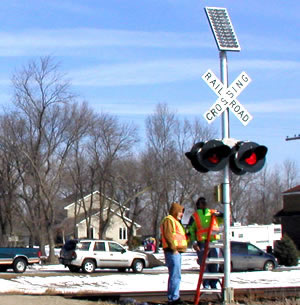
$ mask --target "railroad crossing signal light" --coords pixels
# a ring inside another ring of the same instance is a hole
[[[230,167],[231,171],[237,175],[242,175],[248,172],[255,173],[262,169],[265,163],[267,150],[268,150],[266,146],[260,145],[254,142],[239,142],[232,148],[232,154],[230,158]]]
[[[193,167],[198,171],[202,173],[205,173],[209,171],[207,168],[206,168],[201,164],[200,163],[198,159],[198,154],[201,150],[204,144],[204,142],[199,142],[195,144],[194,144],[190,152],[185,153],[186,157],[190,160]]]
[[[206,142],[199,142],[194,145],[190,151],[185,154],[187,158],[191,161],[192,165],[196,170],[200,172],[205,173],[209,171],[218,171],[224,168],[228,161],[229,157],[231,153],[231,148],[223,143],[222,141],[216,140],[211,140]]]
[[[205,142],[199,142],[194,144],[190,152],[185,153],[186,157],[190,160],[193,167],[198,171],[202,173],[206,173],[210,171],[218,171],[224,169],[228,162],[232,172],[237,175],[242,175],[247,172],[254,173],[262,169],[265,163],[267,151],[268,150],[266,146],[260,145],[254,142],[247,141],[238,141],[234,139],[227,139],[227,141],[213,140]]]

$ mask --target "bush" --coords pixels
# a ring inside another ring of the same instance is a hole
[[[291,266],[295,266],[298,265],[298,251],[295,244],[291,238],[287,235],[284,235],[282,239],[281,240],[276,242],[274,249],[274,254],[275,256],[278,260],[279,265]]]

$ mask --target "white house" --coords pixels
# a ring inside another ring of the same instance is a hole
[[[282,231],[281,224],[277,224],[261,225],[255,224],[246,226],[242,226],[240,223],[236,223],[230,227],[230,241],[238,241],[249,242],[255,245],[259,248],[266,251],[268,246],[274,248],[274,242],[282,238]]]
[[[107,230],[105,235],[105,239],[113,240],[118,242],[121,244],[126,244],[128,237],[128,229],[127,229],[132,222],[129,218],[123,216],[122,217],[120,213],[116,213],[111,210],[112,216],[110,219],[110,225]],[[91,238],[99,238],[99,211],[98,213],[93,214],[91,224]],[[82,238],[86,237],[87,227],[86,223],[86,219],[82,219],[82,220],[78,222],[76,226],[77,228],[77,234],[78,238]],[[134,237],[137,235],[137,230],[141,227],[138,223],[134,223],[133,232]]]
[[[101,210],[104,215],[104,219],[109,213],[109,226],[105,233],[105,239],[113,240],[125,245],[128,240],[128,227],[133,226],[133,236],[137,236],[137,231],[141,226],[130,219],[124,215],[128,208],[122,206],[116,201],[105,196],[101,195],[99,191],[96,191],[83,197],[83,199],[75,200],[64,207],[66,217],[62,225],[64,228],[64,236],[76,235],[79,238],[87,238],[87,219],[85,216],[85,210],[91,211],[91,215],[90,236],[97,239],[101,237],[99,236],[100,214],[100,201],[104,202],[104,206]],[[74,227],[76,227],[76,232],[74,232]]]

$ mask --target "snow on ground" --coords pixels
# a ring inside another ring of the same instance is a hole
[[[152,269],[145,269],[145,272],[141,274],[135,274],[131,272],[124,273],[120,273],[114,270],[112,274],[106,270],[97,272],[91,275],[80,273],[76,275],[69,272],[68,269],[61,265],[35,265],[27,269],[26,273],[15,276],[8,280],[0,277],[0,293],[7,293],[14,294],[18,293],[31,294],[42,294],[47,293],[58,294],[63,293],[67,294],[92,293],[136,291],[165,291],[167,287],[168,275],[166,266],[156,267]],[[300,287],[300,265],[292,268],[280,267],[274,272],[267,271],[235,272],[231,273],[231,287],[236,288],[275,287]],[[198,280],[198,273],[182,273],[181,290],[192,290],[196,289]],[[196,262],[196,254],[193,252],[183,253],[182,270],[200,270]],[[163,253],[155,254],[158,259],[163,260]],[[37,274],[32,276],[26,276],[27,273]],[[42,274],[47,272],[47,277]]]

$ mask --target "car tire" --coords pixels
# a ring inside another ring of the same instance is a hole
[[[70,271],[71,272],[76,273],[80,272],[80,270],[81,268],[77,266],[71,265],[68,266],[68,267]]]
[[[87,259],[83,262],[82,267],[83,272],[88,273],[92,273],[94,272],[96,267],[95,262],[91,259]]]
[[[265,263],[263,267],[263,270],[266,271],[272,271],[275,267],[274,263],[272,261],[269,261],[265,262]]]
[[[16,258],[13,263],[13,269],[15,273],[21,273],[25,272],[25,271],[27,267],[27,263],[25,259],[21,258]]]
[[[132,268],[135,273],[141,273],[143,271],[144,265],[143,261],[139,259],[135,259],[132,264]]]

